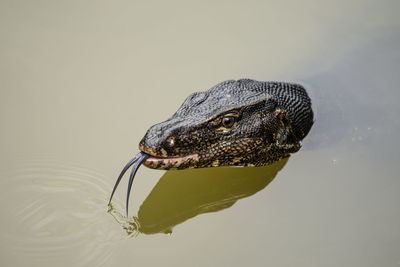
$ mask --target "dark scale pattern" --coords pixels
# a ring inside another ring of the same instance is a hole
[[[313,123],[313,112],[311,106],[311,101],[303,87],[297,84],[277,82],[263,82],[247,79],[225,81],[204,92],[198,92],[191,94],[173,116],[166,121],[155,125],[149,129],[139,145],[140,150],[154,157],[160,157],[159,161],[147,161],[143,164],[149,167],[161,169],[222,166],[232,165],[245,166],[260,166],[272,163],[300,149],[300,142],[308,133]],[[161,159],[185,157],[190,155],[197,155],[180,161],[167,161]],[[229,127],[224,127],[224,122],[230,122]]]

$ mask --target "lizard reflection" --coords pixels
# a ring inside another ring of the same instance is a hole
[[[216,212],[230,207],[238,200],[252,195],[266,187],[275,177],[288,161],[288,157],[268,166],[258,167],[245,167],[241,168],[229,167],[210,168],[200,169],[175,170],[167,171],[161,178],[141,205],[138,212],[138,215],[128,220],[120,213],[111,206],[109,210],[110,214],[119,222],[129,235],[135,235],[139,233],[149,234],[162,233],[172,233],[172,228],[181,223],[200,214],[211,212]]]

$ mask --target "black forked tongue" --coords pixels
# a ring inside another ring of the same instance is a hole
[[[133,167],[131,172],[127,191],[126,206],[126,213],[128,217],[128,211],[129,199],[131,188],[133,183],[134,177],[137,171],[140,166],[149,156],[149,155],[142,152],[141,152],[137,154],[126,164],[126,165],[121,172],[116,182],[112,191],[108,205],[110,205],[111,201],[116,189],[118,186],[123,176],[128,169],[136,162],[136,163]]]

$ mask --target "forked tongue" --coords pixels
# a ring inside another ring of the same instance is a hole
[[[149,156],[148,154],[141,152],[140,152],[134,156],[126,165],[121,172],[115,184],[111,194],[110,199],[108,204],[110,205],[111,201],[116,189],[118,186],[123,176],[128,169],[136,162],[136,163],[133,167],[131,172],[128,185],[126,203],[126,213],[128,218],[128,211],[129,199],[131,188],[133,183],[134,177],[137,171],[140,166]]]

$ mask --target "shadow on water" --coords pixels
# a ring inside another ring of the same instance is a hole
[[[189,219],[204,213],[215,212],[231,207],[238,200],[250,196],[263,189],[274,179],[277,174],[285,165],[289,158],[286,158],[271,165],[262,167],[253,167],[237,168],[227,167],[196,169],[192,169],[166,172],[155,186],[139,208],[138,215],[127,221],[123,215],[111,206],[109,213],[119,222],[129,235],[135,236],[139,233],[149,234],[162,233],[172,233],[172,228],[177,225]]]

